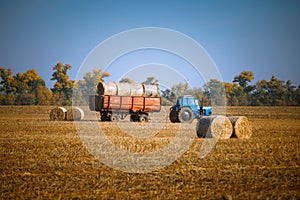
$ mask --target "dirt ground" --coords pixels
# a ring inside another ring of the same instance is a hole
[[[300,107],[227,107],[227,115],[245,115],[253,125],[253,133],[250,139],[235,139],[219,140],[208,154],[203,158],[199,158],[199,152],[205,141],[210,139],[197,138],[195,129],[196,119],[190,128],[185,129],[186,133],[194,136],[190,147],[177,160],[162,168],[146,173],[131,173],[109,167],[101,162],[88,151],[78,133],[74,122],[66,121],[49,121],[49,113],[52,107],[24,106],[0,106],[0,160],[1,199],[269,199],[300,199]],[[134,153],[156,151],[171,143],[179,129],[178,124],[172,124],[158,113],[153,118],[153,124],[163,123],[162,129],[155,135],[147,139],[136,138],[127,134],[114,123],[93,121],[101,126],[104,133],[114,145]],[[77,123],[91,123],[87,113],[86,120]],[[124,122],[125,126],[129,126],[130,122]]]

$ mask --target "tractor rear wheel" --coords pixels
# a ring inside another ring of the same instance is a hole
[[[192,110],[188,107],[183,107],[179,112],[178,117],[180,122],[183,123],[192,123],[193,119],[194,119],[194,115]]]
[[[178,111],[174,110],[171,110],[170,115],[169,113],[169,118],[172,123],[179,122],[178,115]]]

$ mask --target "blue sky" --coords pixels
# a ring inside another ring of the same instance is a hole
[[[300,1],[282,1],[270,0],[248,1],[195,0],[179,1],[174,0],[156,1],[130,0],[118,1],[110,0],[106,1],[100,0],[96,1],[64,0],[0,0],[0,66],[12,69],[14,73],[23,72],[34,67],[50,87],[54,84],[50,80],[53,66],[58,62],[71,64],[73,68],[70,72],[71,79],[75,79],[77,73],[84,60],[97,45],[113,35],[130,29],[146,27],[160,27],[178,31],[192,38],[205,48],[217,66],[224,81],[232,82],[234,76],[245,70],[251,70],[255,76],[254,84],[257,80],[270,79],[273,74],[281,80],[291,80],[296,85],[300,85],[299,75],[300,71]],[[112,68],[110,72],[113,76],[119,70]],[[109,80],[117,79],[121,77],[112,76]],[[177,71],[185,70],[178,67]],[[202,83],[198,82],[201,88]],[[154,58],[153,62],[158,62]]]

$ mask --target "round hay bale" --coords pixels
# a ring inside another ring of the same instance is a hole
[[[117,85],[115,82],[99,82],[97,86],[97,91],[98,95],[117,95],[118,90]]]
[[[206,137],[207,138],[212,138],[229,139],[232,134],[233,129],[232,125],[230,121],[226,116],[219,115],[217,116],[204,116],[202,117],[198,120],[196,128],[197,134],[198,137],[202,138]]]
[[[66,119],[66,115],[67,109],[63,107],[55,107],[57,108],[53,108],[50,112],[50,120],[53,121],[61,121]]]
[[[144,85],[144,97],[158,97],[159,95],[159,90],[157,85]]]
[[[81,108],[77,107],[71,107],[73,108],[68,108],[67,111],[66,119],[70,121],[78,121],[83,119],[84,117],[84,112]]]
[[[252,126],[250,122],[249,122],[247,117],[243,116],[230,116],[229,119],[231,121],[233,128],[233,133],[231,137],[238,138],[247,139],[251,137],[252,133]]]
[[[144,86],[141,84],[132,84],[131,87],[131,96],[138,96],[142,97],[144,94]]]
[[[126,83],[117,83],[117,95],[120,96],[131,96],[131,90],[132,84]]]

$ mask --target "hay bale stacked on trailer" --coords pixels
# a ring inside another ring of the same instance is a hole
[[[97,95],[93,95],[89,96],[89,106],[90,110],[95,111],[99,111],[101,116],[101,121],[118,121],[119,119],[124,120],[128,114],[130,117],[131,121],[147,122],[150,118],[149,114],[152,112],[159,112],[161,108],[161,100],[159,94],[159,90],[157,85],[132,84],[126,83],[104,82],[100,82],[97,87]]]
[[[100,96],[128,96],[147,97],[159,97],[159,90],[157,85],[136,84],[134,82],[133,84],[127,83],[104,82],[99,82],[97,86],[97,94]]]

